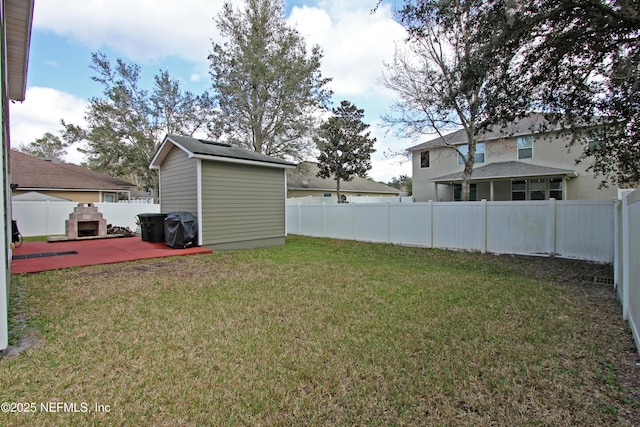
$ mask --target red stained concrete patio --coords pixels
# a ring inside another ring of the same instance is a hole
[[[175,249],[167,246],[164,242],[154,243],[142,241],[141,237],[131,237],[53,242],[26,242],[13,250],[13,259],[11,265],[11,274],[30,273],[73,267],[124,262],[152,258],[158,258],[174,256],[212,253],[210,249],[199,247],[195,247],[184,249]],[[60,254],[74,251],[78,254]]]

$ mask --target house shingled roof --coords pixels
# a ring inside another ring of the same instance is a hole
[[[68,190],[81,190],[90,191],[94,190],[109,191],[128,191],[135,186],[134,184],[96,172],[87,168],[73,164],[39,158],[12,149],[10,153],[11,169],[11,183],[18,185],[18,189],[45,189]]]
[[[542,166],[516,161],[506,161],[504,162],[497,162],[479,167],[473,169],[472,181],[487,179],[508,178],[520,178],[542,176],[560,176],[565,175],[574,177],[578,175],[575,170],[557,168]],[[430,181],[443,182],[458,181],[462,180],[462,171],[434,178]]]
[[[487,141],[517,136],[531,135],[537,133],[541,133],[562,130],[562,128],[557,124],[552,123],[545,119],[544,115],[539,113],[533,113],[526,116],[504,126],[497,126],[488,131],[483,133],[478,137],[478,141]],[[468,139],[464,129],[462,129],[408,148],[408,151],[418,151],[430,148],[440,147],[450,145],[468,144]]]
[[[304,167],[300,170],[293,170],[288,173],[287,178],[287,186],[288,190],[305,190],[328,191],[335,191],[336,187],[336,181],[332,178],[321,178],[317,176],[319,169],[318,164],[314,162],[304,162]],[[353,181],[341,181],[340,187],[342,191],[365,193],[386,193],[396,195],[400,195],[400,190],[375,181],[359,177],[354,177]]]

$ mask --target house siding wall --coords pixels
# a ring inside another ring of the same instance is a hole
[[[285,229],[285,185],[283,169],[226,163],[213,161],[203,161],[201,169],[202,183],[202,245],[218,249],[231,249],[267,246],[284,243]]]
[[[516,137],[489,141],[485,141],[485,162],[476,164],[475,169],[495,162],[516,161],[549,167],[576,170],[580,176],[567,180],[564,198],[572,200],[588,199],[593,200],[606,200],[617,196],[617,191],[615,187],[607,189],[599,189],[601,178],[595,176],[587,170],[589,163],[588,159],[577,165],[575,161],[582,150],[582,146],[567,147],[569,135],[557,133],[542,135],[534,135],[533,158],[529,159],[518,159]],[[412,157],[413,181],[413,194],[416,201],[449,201],[453,199],[453,194],[449,186],[439,185],[436,193],[436,184],[429,179],[462,171],[464,166],[457,164],[457,154],[453,149],[446,147],[430,148],[430,167],[421,169],[420,160],[421,151],[414,151]],[[494,182],[494,194],[495,200],[510,200],[511,192],[508,186],[509,180]],[[488,198],[487,190],[479,188],[478,198]]]
[[[177,211],[189,212],[196,216],[198,207],[197,198],[197,160],[188,157],[186,153],[178,148],[174,147],[167,156],[161,166],[159,175],[161,192],[161,212],[164,213],[179,212]]]
[[[0,165],[2,177],[2,196],[0,200],[0,211],[4,217],[4,227],[0,232],[0,238],[3,258],[0,264],[0,352],[8,348],[8,306],[11,276],[10,268],[12,253],[10,248],[11,222],[8,220],[12,218],[10,193],[9,186],[10,182],[9,165],[9,107],[7,95],[6,49],[5,32],[5,18],[4,1],[0,1],[0,16],[1,20],[0,31],[0,100],[1,104],[0,127],[1,138],[0,159]]]
[[[75,202],[90,203],[103,202],[108,194],[114,196],[117,201],[118,193],[110,192],[102,192],[102,199],[101,201],[100,193],[96,191],[59,191],[37,190],[32,190],[43,194],[66,199]],[[29,191],[18,191],[13,191],[12,195],[17,195],[26,193]]]

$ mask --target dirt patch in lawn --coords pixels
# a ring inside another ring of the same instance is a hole
[[[29,332],[27,335],[18,339],[15,344],[11,345],[3,352],[6,357],[12,357],[17,355],[23,351],[32,348],[36,347],[40,342],[40,338],[33,332]]]

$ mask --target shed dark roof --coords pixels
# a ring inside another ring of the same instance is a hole
[[[287,189],[327,191],[335,191],[336,185],[334,178],[321,178],[317,176],[319,169],[318,164],[314,162],[304,162],[304,166],[300,170],[290,171],[287,176]],[[396,195],[400,195],[400,190],[375,181],[359,177],[355,177],[352,181],[341,181],[340,187],[342,191],[366,193],[387,193]]]
[[[475,168],[472,174],[472,180],[508,178],[518,178],[542,176],[560,176],[564,175],[571,176],[578,176],[575,170],[564,169],[542,166],[516,161],[507,161],[505,162],[498,162]],[[462,171],[434,178],[430,181],[443,182],[459,181],[462,180]]]
[[[17,184],[19,189],[42,189],[100,191],[127,191],[136,186],[134,184],[96,172],[85,167],[73,164],[39,158],[11,149],[10,155],[12,184]]]
[[[241,148],[218,142],[170,134],[165,137],[165,138],[158,151],[152,161],[150,167],[155,168],[159,167],[170,150],[168,142],[183,149],[189,156],[216,159],[227,159],[230,161],[243,161],[265,163],[286,168],[295,167],[296,165],[288,161]]]

